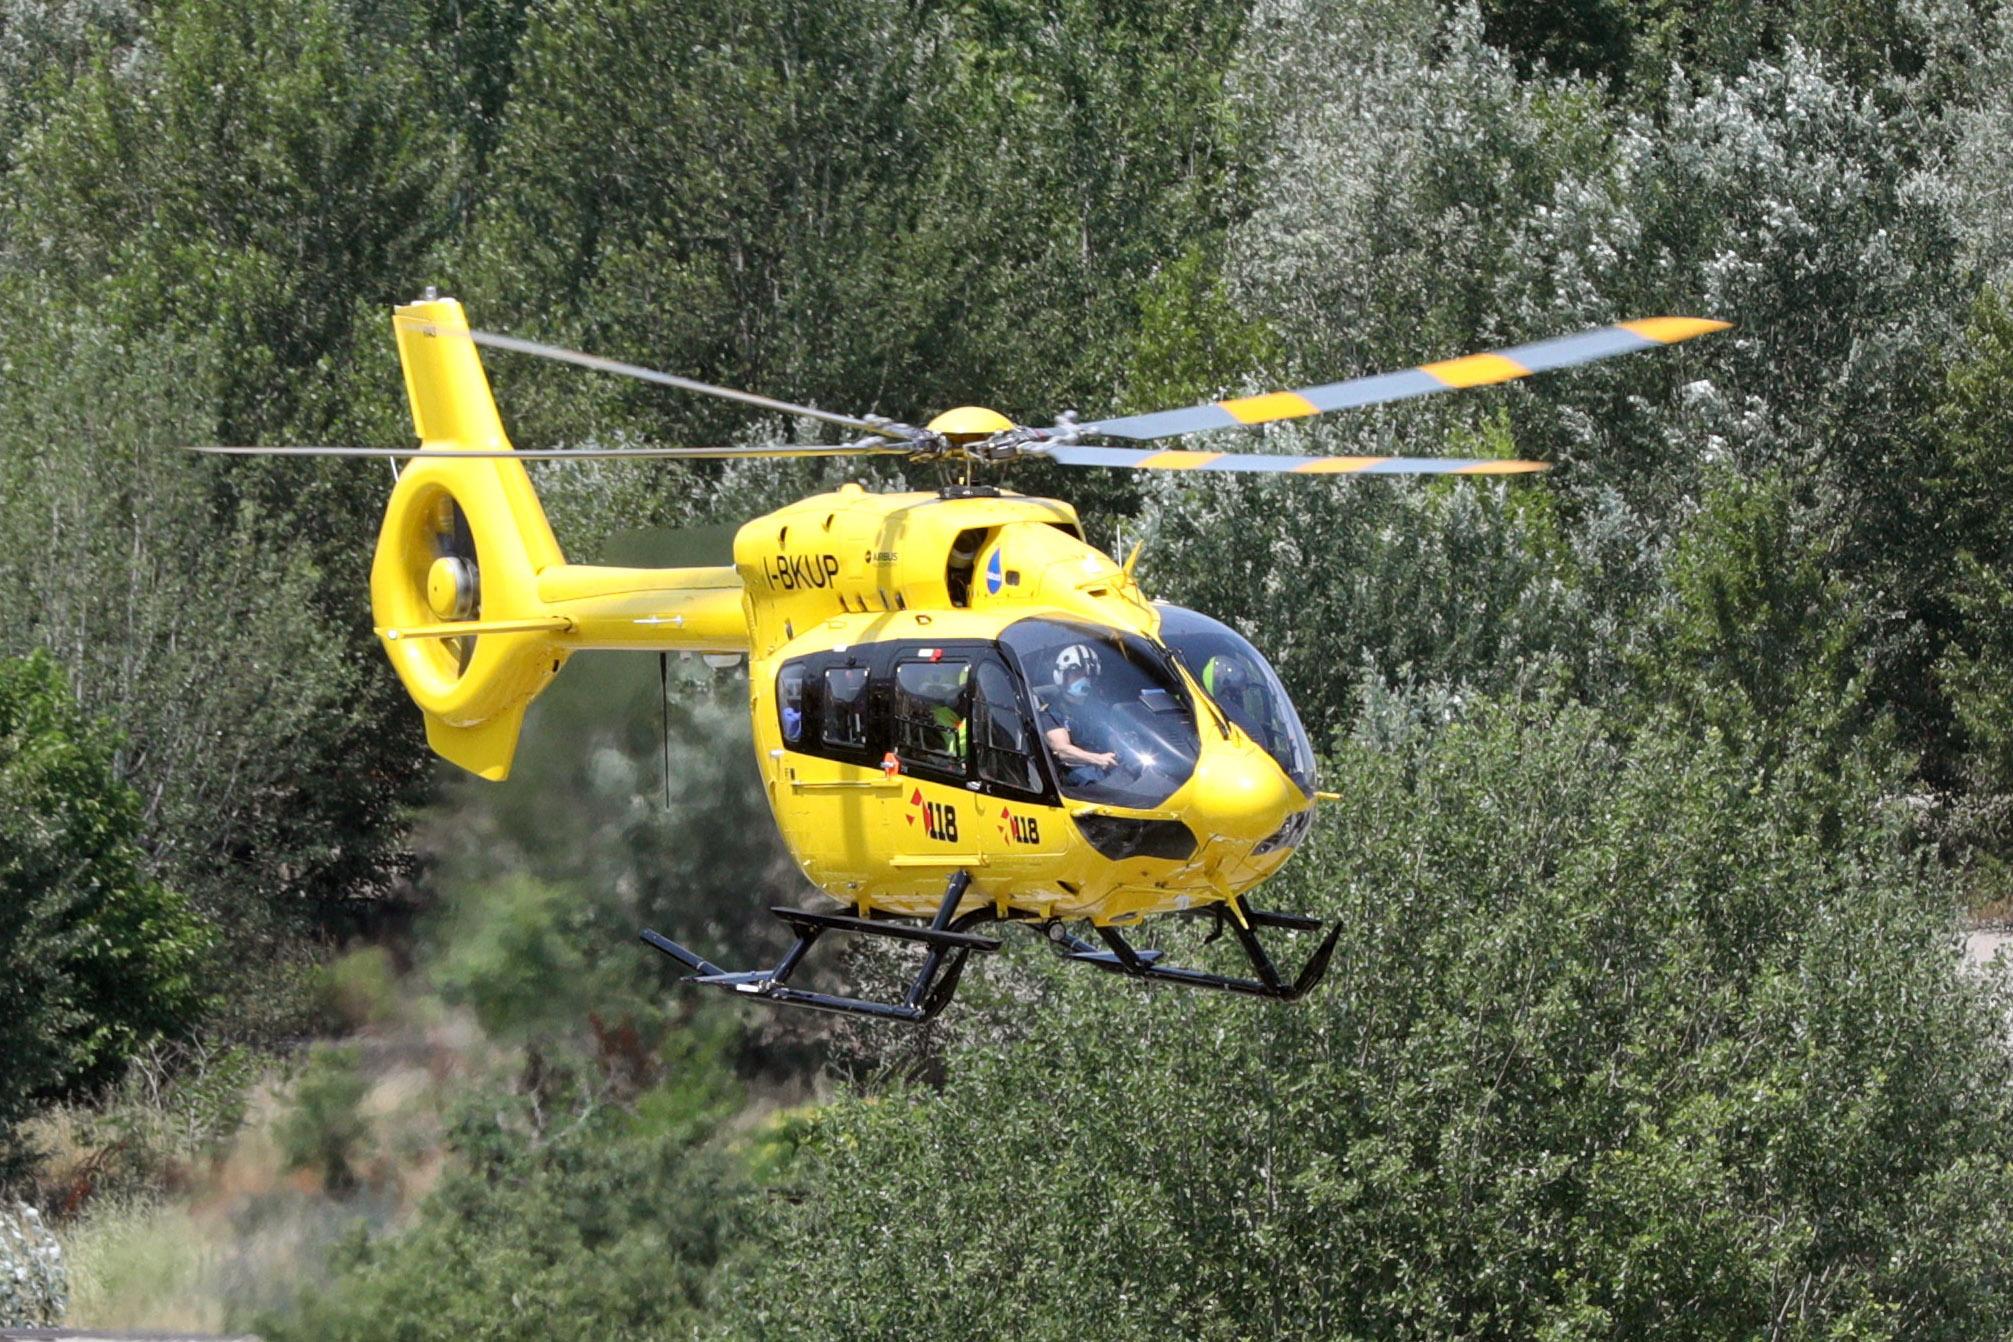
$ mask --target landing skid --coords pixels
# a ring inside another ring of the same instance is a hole
[[[684,981],[741,993],[769,1004],[919,1023],[936,1016],[953,996],[966,960],[971,952],[992,953],[1002,944],[997,939],[972,935],[963,928],[993,918],[990,907],[958,919],[955,912],[971,881],[967,872],[952,875],[937,913],[927,928],[784,907],[770,910],[792,928],[798,938],[773,969],[729,972],[654,931],[644,930],[639,939],[694,971]],[[888,1002],[816,992],[790,986],[788,981],[817,940],[828,931],[920,942],[928,947],[921,967],[901,1002]]]
[[[932,1019],[952,999],[969,954],[998,951],[1000,940],[971,934],[965,929],[997,918],[990,905],[960,917],[956,911],[970,884],[969,873],[953,874],[934,918],[926,927],[776,906],[770,910],[796,933],[796,941],[772,969],[729,972],[654,931],[644,930],[639,939],[693,971],[683,981],[740,993],[763,1003],[917,1023]],[[1210,941],[1227,928],[1235,934],[1252,964],[1256,978],[1239,978],[1160,964],[1162,951],[1134,948],[1115,927],[1098,927],[1104,950],[1067,932],[1060,923],[1048,923],[1045,934],[1066,959],[1127,977],[1288,1001],[1296,1000],[1312,989],[1324,975],[1341,928],[1332,929],[1291,983],[1283,981],[1256,935],[1259,927],[1316,932],[1321,922],[1301,915],[1247,910],[1242,921],[1218,913],[1219,924]],[[922,943],[928,950],[902,1001],[891,1002],[816,992],[791,986],[789,981],[819,938],[829,931]]]
[[[1235,934],[1253,967],[1256,978],[1239,978],[1161,964],[1162,951],[1134,948],[1116,927],[1095,928],[1108,949],[1104,950],[1067,932],[1060,924],[1050,925],[1049,937],[1068,960],[1127,977],[1294,1002],[1312,989],[1326,973],[1341,927],[1332,928],[1291,983],[1283,980],[1256,934],[1260,926],[1302,931],[1318,931],[1321,922],[1303,915],[1247,910],[1243,922],[1218,912],[1218,928],[1208,939],[1213,941],[1226,928]]]

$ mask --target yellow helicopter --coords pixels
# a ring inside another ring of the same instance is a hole
[[[911,1021],[929,1020],[951,999],[967,957],[1001,944],[970,929],[988,922],[1027,924],[1073,961],[1132,978],[1293,1000],[1319,982],[1340,928],[1331,930],[1291,978],[1276,969],[1259,931],[1319,932],[1317,919],[1251,907],[1244,896],[1279,869],[1310,829],[1317,793],[1314,752],[1285,689],[1263,655],[1231,628],[1203,614],[1147,599],[1125,564],[1090,546],[1070,505],[968,483],[930,492],[873,494],[852,483],[742,525],[730,567],[618,569],[567,563],[525,469],[532,461],[864,454],[994,465],[1032,457],[1077,466],[1311,474],[1509,474],[1547,469],[1534,461],[1235,454],[1090,445],[1084,439],[1146,440],[1269,422],[1497,382],[1689,339],[1727,323],[1660,317],[1351,381],[1094,422],[1022,427],[983,407],[954,408],[921,427],[801,406],[467,326],[460,303],[432,293],[393,314],[418,448],[200,448],[199,452],[406,458],[386,506],[370,578],[376,631],[441,757],[490,780],[507,776],[528,704],[578,650],[611,649],[746,656],[757,764],[779,828],[806,877],[838,902],[838,911],[775,908],[797,939],[774,967],[733,972],[650,930],[641,939],[689,969],[688,979],[763,1002]],[[535,355],[831,423],[860,435],[836,446],[523,451],[508,443],[477,346]],[[792,985],[806,955],[826,932],[920,942],[924,959],[900,1002],[841,996]],[[1123,934],[1146,916],[1204,912],[1237,937],[1253,968],[1246,979],[1170,965]],[[1070,932],[1087,923],[1103,946]]]

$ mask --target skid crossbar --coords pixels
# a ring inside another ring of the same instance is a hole
[[[796,934],[792,945],[772,968],[731,972],[652,930],[642,931],[641,940],[689,969],[685,982],[736,992],[763,1003],[917,1023],[931,1019],[951,1000],[969,954],[997,952],[1001,941],[965,929],[997,918],[989,904],[960,917],[957,911],[971,884],[968,872],[952,874],[934,917],[925,925],[782,907],[770,910]],[[1300,999],[1324,977],[1341,928],[1332,928],[1290,983],[1281,976],[1258,937],[1259,928],[1312,933],[1323,927],[1319,919],[1292,913],[1246,910],[1241,920],[1214,909],[1218,922],[1212,941],[1226,929],[1234,934],[1252,965],[1254,977],[1242,978],[1165,964],[1163,951],[1134,947],[1115,926],[1095,928],[1103,947],[1070,934],[1060,922],[1046,922],[1042,930],[1066,959],[1125,977],[1286,1001]],[[922,963],[900,1001],[885,1001],[813,991],[789,983],[819,938],[827,933],[870,936],[919,944],[926,948]]]
[[[639,939],[693,971],[685,981],[741,993],[764,1003],[918,1023],[932,1018],[948,1003],[958,983],[967,957],[973,952],[990,953],[1000,948],[999,940],[963,932],[961,925],[991,916],[989,910],[958,920],[957,909],[970,884],[969,873],[960,870],[949,879],[943,900],[929,926],[918,926],[784,907],[770,910],[796,933],[796,940],[775,966],[767,970],[727,971],[653,930],[642,931]],[[821,936],[828,931],[923,943],[927,948],[924,961],[901,1002],[887,1002],[812,991],[791,986],[788,981]]]
[[[1294,1002],[1316,986],[1326,973],[1341,927],[1332,928],[1291,983],[1282,979],[1256,934],[1257,927],[1274,927],[1299,931],[1319,930],[1320,921],[1303,915],[1248,910],[1243,923],[1225,916],[1218,925],[1232,930],[1252,964],[1256,978],[1241,978],[1162,964],[1163,952],[1133,947],[1117,927],[1102,926],[1095,929],[1108,948],[1100,951],[1094,944],[1071,935],[1056,924],[1048,933],[1068,960],[1127,977]]]

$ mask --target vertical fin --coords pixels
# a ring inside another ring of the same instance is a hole
[[[501,781],[508,777],[528,701],[474,725],[457,727],[429,712],[424,713],[428,745],[436,754],[454,764],[489,781]]]

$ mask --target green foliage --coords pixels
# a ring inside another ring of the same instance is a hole
[[[485,887],[464,890],[455,901],[441,937],[443,948],[431,971],[448,1001],[469,1005],[486,1032],[505,1038],[520,1039],[580,1018],[582,1005],[596,997],[586,983],[586,912],[574,892],[519,875]]]
[[[80,712],[50,657],[0,658],[0,1068],[9,1080],[0,1090],[0,1173],[12,1152],[12,1125],[39,1103],[99,1086],[116,1077],[129,1055],[157,1038],[179,1034],[194,1026],[207,997],[201,972],[212,934],[179,896],[150,877],[137,843],[141,832],[138,798],[115,777],[113,733]]]
[[[1932,631],[1945,648],[1940,668],[1962,736],[1957,770],[1998,796],[2013,793],[2013,713],[2009,713],[2004,684],[2013,673],[2013,648],[2007,632],[2013,605],[2004,577],[2013,561],[2013,508],[2008,505],[2007,481],[2013,468],[2013,305],[2002,291],[1988,290],[1979,296],[1960,356],[1951,363],[1931,430],[1942,468],[1931,482],[1935,525],[1926,559],[1940,583],[1941,604],[1932,612]]]
[[[259,1335],[277,1340],[460,1339],[473,1336],[560,1335],[590,1327],[599,1338],[641,1339],[686,1333],[705,1322],[716,1267],[735,1253],[746,1200],[732,1161],[705,1142],[739,1097],[714,1058],[699,1052],[684,1059],[678,1076],[640,1098],[634,1119],[608,1107],[589,1107],[559,1127],[526,1136],[517,1125],[537,1118],[520,1103],[493,1100],[471,1105],[450,1142],[458,1163],[429,1198],[414,1228],[375,1242],[358,1238],[342,1256],[343,1274],[331,1288],[308,1296],[296,1311],[260,1321]]]
[[[789,1336],[1241,1337],[1611,1336],[1722,1337],[1785,1327],[1804,1335],[2003,1336],[2013,1304],[1994,1264],[2013,1168],[2003,990],[1959,968],[1945,902],[1866,804],[1831,846],[1814,841],[1803,780],[1757,780],[1739,753],[1656,732],[1618,746],[1591,710],[1483,706],[1395,745],[1353,742],[1330,762],[1349,795],[1269,899],[1338,919],[1344,930],[1329,984],[1307,1003],[1255,1012],[1249,1003],[1057,979],[1023,1040],[968,1037],[949,1054],[945,1087],[831,1105],[818,1116],[752,1280],[737,1293],[740,1331]]]
[[[1157,272],[1141,289],[1136,343],[1126,372],[1126,392],[1114,410],[1148,411],[1207,399],[1237,384],[1250,369],[1279,363],[1281,355],[1275,335],[1262,324],[1247,320],[1229,299],[1220,275],[1220,262],[1197,246],[1191,246]]]
[[[1541,66],[1606,77],[1620,93],[1649,101],[1666,89],[1673,67],[1693,76],[1735,74],[1758,62],[1779,60],[1796,43],[1820,51],[1854,84],[1925,102],[1961,91],[1965,65],[1989,7],[1956,0],[1910,5],[1868,4],[1855,0],[1793,0],[1789,3],[1755,4],[1748,0],[1571,0],[1570,4],[1523,0],[1480,0],[1488,40],[1515,55],[1526,74]]]
[[[137,8],[126,0],[84,0],[80,3],[52,4],[44,0],[12,0],[0,5],[0,170],[12,163],[17,143],[36,128],[50,104],[59,100],[62,90],[101,52],[129,46],[140,26]]]
[[[360,1030],[391,1022],[397,1010],[397,971],[390,952],[382,946],[363,946],[345,954],[328,965],[322,975],[326,1003],[336,1018],[349,1030]]]
[[[1638,668],[1645,691],[1695,716],[1700,724],[1778,755],[1791,738],[1844,743],[1865,726],[1868,709],[1852,655],[1859,630],[1845,583],[1830,569],[1834,556],[1799,538],[1789,490],[1779,477],[1753,483],[1734,481],[1711,493],[1675,548],[1668,570],[1672,603],[1667,630],[1655,642],[1655,658]]]
[[[355,1046],[315,1045],[292,1091],[291,1106],[274,1130],[286,1169],[309,1170],[330,1190],[344,1193],[356,1187],[370,1149],[371,1125],[359,1108],[369,1086],[359,1069],[360,1056]]]
[[[213,348],[160,336],[131,340],[93,316],[65,316],[38,327],[0,327],[7,368],[0,398],[0,541],[16,559],[0,568],[0,600],[17,615],[0,634],[0,652],[54,651],[85,710],[111,718],[123,739],[112,759],[118,777],[140,793],[142,837],[159,869],[222,929],[236,962],[229,1027],[240,1036],[292,1033],[301,1013],[295,941],[301,904],[381,892],[400,861],[391,827],[420,774],[414,725],[387,731],[378,713],[397,685],[323,610],[328,572],[215,464],[175,450],[216,437],[204,397],[220,357]],[[343,594],[347,617],[365,619],[360,585]]]
[[[1954,602],[1974,631],[1970,646],[1960,645],[1951,652],[1944,665],[1957,717],[1972,743],[1970,758],[1974,771],[1991,791],[2001,794],[2013,792],[2013,587],[2004,575],[1967,554],[1963,556]]]
[[[454,140],[432,115],[426,67],[388,11],[332,0],[278,0],[260,7],[187,0],[158,10],[130,58],[101,58],[66,90],[64,103],[24,154],[12,191],[34,228],[14,244],[38,248],[39,268],[78,286],[103,284],[127,325],[219,336],[235,353],[217,390],[218,426],[230,441],[248,441],[296,427],[316,432],[328,423],[327,409],[312,404],[325,380],[290,376],[346,356],[359,302],[375,306],[416,286],[423,251],[444,227],[457,169]]]
[[[1211,230],[1234,121],[1221,87],[1245,5],[1208,0],[1153,6],[1003,4],[933,9],[880,0],[837,7],[724,0],[672,10],[625,0],[587,0],[538,10],[523,39],[492,201],[480,218],[456,279],[495,298],[499,323],[517,318],[604,349],[650,351],[650,361],[730,384],[769,386],[813,402],[915,417],[976,399],[1029,419],[1108,401],[1137,329],[1136,294],[1165,260]],[[700,442],[747,423],[721,406],[527,371],[515,381],[526,440],[567,439],[598,420]]]

